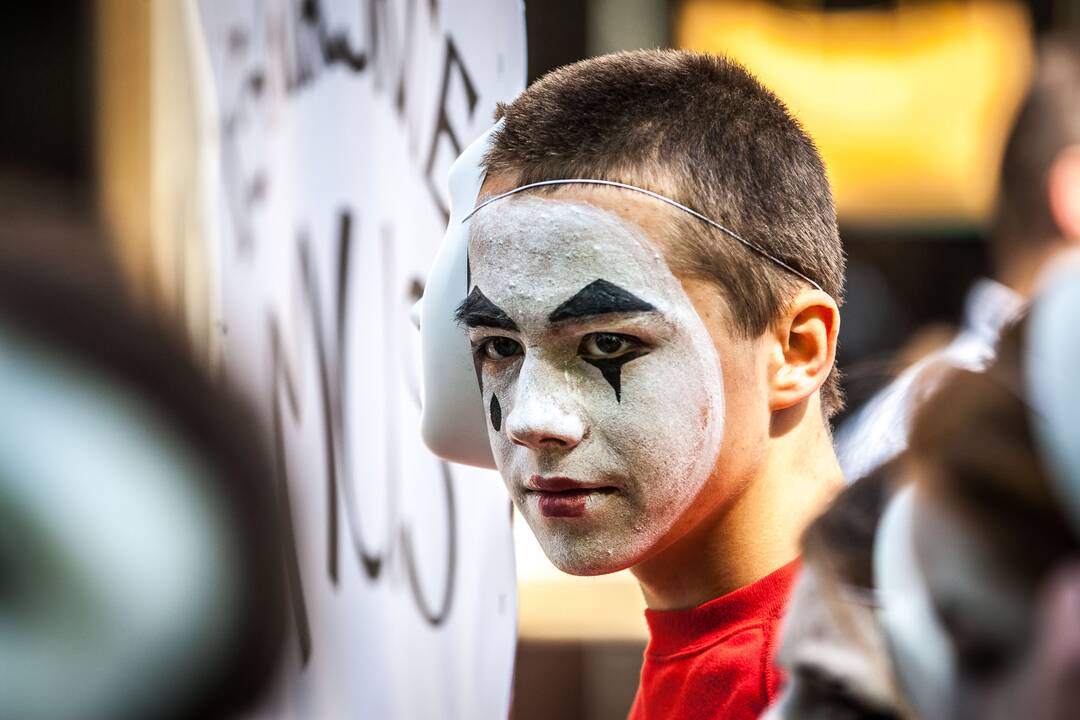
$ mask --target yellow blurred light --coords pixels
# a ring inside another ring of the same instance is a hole
[[[892,10],[823,11],[786,9],[762,2],[688,0],[680,6],[675,25],[678,46],[725,54],[739,61],[782,98],[816,142],[826,162],[841,218],[860,223],[918,221],[983,222],[992,206],[1002,145],[1034,64],[1028,12],[1017,2],[907,2]]]

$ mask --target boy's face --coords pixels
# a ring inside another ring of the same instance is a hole
[[[496,202],[473,216],[469,250],[471,292],[460,314],[472,342],[495,460],[514,500],[553,564],[573,574],[600,574],[630,567],[686,529],[707,509],[702,493],[714,472],[725,429],[725,394],[717,341],[651,236],[659,224],[633,222],[641,205],[604,189],[606,203],[595,202],[600,193],[562,188],[554,194],[517,196]]]

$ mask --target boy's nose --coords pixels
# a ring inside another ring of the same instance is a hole
[[[559,387],[534,379],[525,387],[520,388],[514,399],[514,404],[505,421],[507,435],[515,444],[537,450],[544,449],[571,449],[580,443],[585,433],[585,424],[580,414],[569,410],[566,405],[566,397],[557,397]]]
[[[518,422],[513,422],[514,414],[507,421],[507,433],[513,443],[536,450],[557,448],[570,449],[576,446],[583,438],[583,428],[581,422],[575,417],[564,414],[557,416],[553,413],[550,417],[522,419]]]

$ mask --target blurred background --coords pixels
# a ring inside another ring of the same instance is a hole
[[[1080,3],[1075,0],[862,1],[594,0],[539,0],[525,3],[528,81],[562,64],[619,49],[667,46],[726,53],[741,61],[784,100],[818,143],[833,183],[848,260],[847,296],[839,348],[850,413],[912,360],[946,341],[958,321],[967,286],[989,268],[985,229],[992,208],[1001,147],[1032,68],[1033,41],[1044,30],[1080,25]],[[201,247],[198,197],[177,203],[175,187],[189,181],[177,159],[189,151],[199,123],[182,69],[189,64],[174,29],[186,21],[169,0],[104,0],[74,4],[44,1],[9,5],[0,28],[0,82],[7,93],[0,112],[0,241],[21,243],[52,234],[82,235],[87,243],[103,242],[87,228],[100,228],[138,300],[181,324],[207,362],[216,362]],[[634,695],[646,634],[639,591],[631,576],[571,579],[549,565],[522,521],[516,522],[519,633],[513,717],[623,718]]]

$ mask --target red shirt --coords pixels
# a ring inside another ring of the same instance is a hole
[[[774,664],[777,631],[800,563],[795,560],[757,581],[692,609],[676,611],[644,611],[650,632],[638,691],[629,716],[629,720],[756,720],[772,701],[779,687],[781,676]]]

